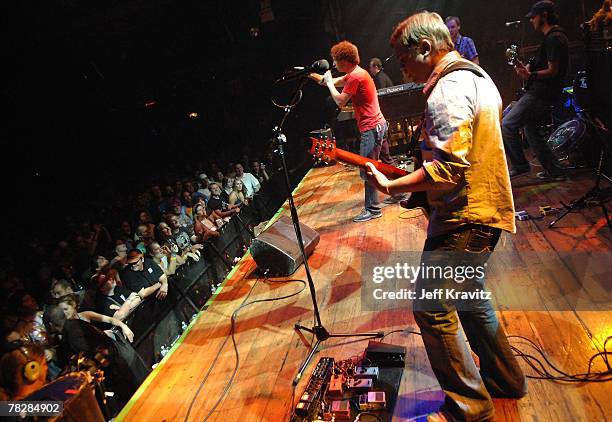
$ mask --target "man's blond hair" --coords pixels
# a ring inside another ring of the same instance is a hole
[[[391,37],[390,43],[395,48],[403,46],[406,47],[413,45],[417,45],[421,39],[426,38],[432,42],[434,49],[441,51],[451,51],[455,48],[451,39],[449,31],[440,15],[434,12],[422,11],[412,15],[400,23],[395,29]]]

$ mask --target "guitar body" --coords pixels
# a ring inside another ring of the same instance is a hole
[[[337,148],[334,140],[327,139],[323,140],[314,138],[310,138],[311,144],[310,152],[315,160],[315,162],[321,162],[328,163],[335,160],[365,168],[366,163],[372,163],[374,167],[390,179],[397,179],[410,173],[408,171],[374,160]],[[412,192],[409,199],[400,201],[400,205],[404,208],[410,209],[421,208],[429,215],[430,210],[425,191]]]

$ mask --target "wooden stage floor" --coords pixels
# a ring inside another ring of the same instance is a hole
[[[406,211],[395,205],[384,207],[382,218],[363,223],[353,223],[351,218],[359,212],[363,202],[362,183],[354,167],[336,166],[311,170],[295,191],[301,221],[320,232],[321,241],[309,260],[324,325],[332,332],[405,330],[387,336],[384,342],[404,345],[408,352],[393,420],[424,420],[423,415],[438,408],[444,397],[430,369],[421,338],[405,331],[417,329],[408,304],[396,309],[366,309],[362,306],[361,287],[364,274],[395,251],[420,251],[425,239],[427,220],[419,211]],[[586,372],[589,357],[603,350],[603,340],[612,334],[612,314],[610,305],[610,254],[612,240],[599,208],[594,207],[567,216],[554,230],[546,227],[551,218],[519,222],[517,235],[504,235],[496,251],[503,251],[504,284],[497,282],[503,275],[494,276],[486,282],[498,297],[530,299],[535,303],[522,310],[510,305],[498,314],[508,335],[522,335],[538,343],[557,366],[572,374]],[[237,363],[232,341],[228,338],[231,314],[245,301],[262,300],[288,295],[302,289],[301,282],[284,283],[258,279],[252,258],[247,254],[230,274],[205,311],[201,312],[177,344],[148,378],[119,416],[118,420],[141,421],[184,421],[191,405],[188,421],[203,421],[223,393]],[[235,337],[239,358],[238,371],[226,395],[208,421],[285,421],[292,406],[292,381],[308,351],[310,338],[305,338],[292,328],[298,322],[310,327],[313,321],[313,310],[308,289],[286,300],[257,303],[240,310],[235,327]],[[495,400],[496,421],[604,421],[612,417],[611,383],[566,384],[530,379],[528,396],[520,400]],[[591,187],[593,178],[585,172],[564,183],[530,184],[527,177],[514,183],[516,207],[537,215],[539,204],[558,206],[559,200],[576,198]],[[604,278],[593,277],[577,291],[580,281],[570,275],[563,254],[574,251],[597,260],[593,266],[603,268]],[[307,380],[320,355],[344,359],[362,352],[368,341],[333,339],[325,343],[304,376]],[[558,310],[562,301],[583,299],[586,290],[593,303],[574,310]],[[293,276],[297,279],[306,279],[303,266]],[[592,370],[604,370],[603,362],[596,360]],[[296,390],[298,397],[305,385],[303,380]],[[532,370],[521,360],[526,373],[533,374]]]

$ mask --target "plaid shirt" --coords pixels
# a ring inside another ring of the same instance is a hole
[[[479,55],[478,54],[474,42],[471,38],[463,36],[459,34],[457,41],[455,44],[455,48],[464,59],[472,60]]]

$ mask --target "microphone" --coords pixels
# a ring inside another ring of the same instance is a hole
[[[515,21],[505,22],[505,26],[508,27],[517,25],[521,23],[522,21],[520,20]]]
[[[387,57],[381,62],[382,66],[380,70],[384,70],[385,66],[389,61],[391,59],[394,57],[394,54],[391,54],[391,55]]]
[[[284,82],[290,80],[304,76],[305,76],[312,72],[317,73],[323,73],[329,69],[329,63],[326,59],[322,59],[314,62],[312,65],[305,67],[294,67],[292,71],[287,73],[280,78],[276,80],[276,83]]]

